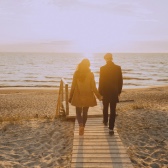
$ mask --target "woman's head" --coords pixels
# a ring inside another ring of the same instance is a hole
[[[90,62],[89,59],[83,59],[78,65],[78,70],[81,71],[89,70],[90,66]]]
[[[78,64],[77,71],[79,80],[82,81],[85,79],[87,73],[90,72],[90,63],[89,59],[84,59]]]

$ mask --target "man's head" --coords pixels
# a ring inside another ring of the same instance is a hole
[[[104,55],[104,60],[105,58],[106,62],[108,61],[112,61],[113,59],[113,57],[111,53],[107,53]]]

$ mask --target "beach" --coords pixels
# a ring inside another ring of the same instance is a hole
[[[0,150],[0,167],[6,167],[10,168],[17,167],[35,167],[39,168],[44,167],[70,167],[70,162],[71,154],[73,138],[73,133],[74,121],[67,121],[63,118],[59,118],[55,119],[57,95],[58,91],[54,89],[41,89],[31,88],[27,89],[23,88],[11,88],[9,89],[0,89],[0,141],[1,145]]]
[[[126,103],[121,103],[118,107],[118,115],[116,121],[117,130],[119,134],[121,139],[127,150],[129,156],[133,164],[137,168],[147,167],[158,168],[168,168],[168,86],[165,87],[153,87],[144,89],[140,89],[124,90],[122,94],[121,98],[125,100],[129,99],[130,100],[134,100],[134,102]]]
[[[1,142],[0,151],[0,167],[47,167],[70,167],[73,138],[74,120],[67,121],[64,117],[60,118],[55,118],[56,106],[56,102],[58,94],[58,90],[54,88],[45,88],[7,87],[0,89],[0,144]],[[135,168],[145,167],[162,168],[166,168],[168,164],[168,103],[168,86],[159,87],[154,87],[139,89],[124,89],[120,97],[120,101],[129,100],[134,100],[129,102],[122,102],[118,104],[117,109],[116,127],[122,141]]]

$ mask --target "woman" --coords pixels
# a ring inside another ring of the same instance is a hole
[[[76,106],[76,117],[78,121],[79,127],[79,135],[83,135],[84,133],[84,128],[87,120],[87,116],[89,107],[92,107],[97,105],[96,99],[95,96],[100,100],[102,99],[102,97],[99,93],[96,87],[94,76],[90,69],[90,61],[87,59],[83,59],[78,65],[77,69],[74,74],[72,83],[71,88],[69,102],[72,104],[70,105]]]

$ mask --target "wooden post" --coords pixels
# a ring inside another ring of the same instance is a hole
[[[62,78],[60,82],[59,93],[57,101],[56,112],[56,116],[60,115],[60,111],[62,107],[62,103],[64,100],[65,97],[65,103],[66,101],[65,107],[65,111],[66,115],[69,115],[69,110],[68,95],[68,84],[64,78]],[[64,92],[64,86],[65,88],[65,95]]]
[[[63,94],[64,90],[63,92],[64,88],[63,90],[64,84],[63,86],[63,81],[61,80],[60,86],[61,94],[60,92],[61,96],[61,101],[63,101]]]
[[[68,84],[65,84],[65,89],[66,103],[66,115],[69,115],[69,108],[68,95]]]
[[[60,84],[58,96],[56,110],[56,118],[58,116],[60,112],[60,107],[61,103],[62,99],[61,101],[62,97],[61,97],[63,86],[63,82],[61,79]]]
[[[61,103],[63,99],[63,81],[61,79],[60,84],[60,93],[59,91],[60,98]]]

